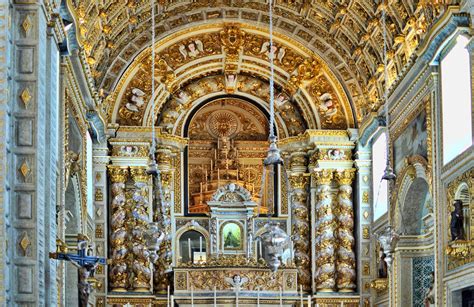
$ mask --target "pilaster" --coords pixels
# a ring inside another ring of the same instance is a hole
[[[370,204],[371,184],[371,166],[372,168],[370,145],[364,147],[360,144],[356,154],[355,166],[357,170],[355,179],[357,188],[354,194],[354,202],[358,204],[357,213],[359,223],[355,225],[356,229],[356,237],[358,253],[357,264],[357,271],[359,290],[361,294],[361,305],[366,306],[366,304],[370,304],[371,294],[370,284],[376,272],[376,263],[371,256],[375,254],[375,246],[371,246],[370,234],[371,232],[371,222],[373,218],[373,210]]]
[[[107,204],[109,203],[108,197],[109,195],[107,185],[107,165],[110,159],[108,155],[108,149],[106,145],[95,144],[93,148],[93,162],[94,208],[95,230],[94,238],[95,254],[99,257],[107,257],[108,245],[108,229],[107,224],[108,208]],[[108,283],[107,268],[103,266],[99,266],[96,270],[95,277],[103,287],[95,290],[93,293],[95,297],[95,303],[97,307],[105,307],[105,303]]]
[[[32,306],[47,306],[57,302],[56,275],[56,262],[48,257],[50,251],[55,250],[56,226],[57,181],[59,157],[58,142],[59,55],[56,44],[55,35],[48,27],[48,17],[43,5],[30,1],[17,1],[13,4],[11,16],[12,45],[11,99],[9,139],[10,138],[9,174],[11,185],[8,236],[13,239],[7,251],[12,259],[9,268],[11,301],[6,304]]]
[[[5,170],[7,169],[8,160],[7,151],[10,146],[9,141],[10,130],[9,126],[10,98],[10,94],[8,86],[8,82],[10,57],[10,50],[11,46],[10,42],[9,9],[9,1],[5,0],[0,0],[0,46],[2,46],[0,49],[0,169]],[[8,267],[9,259],[6,250],[8,233],[6,231],[6,227],[10,216],[8,208],[9,201],[9,184],[7,184],[9,178],[8,173],[4,170],[0,176],[0,306],[8,305],[7,291],[9,290],[9,272]]]

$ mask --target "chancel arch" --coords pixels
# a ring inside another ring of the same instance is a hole
[[[204,94],[216,92],[223,94],[244,92],[259,96],[268,104],[268,93],[265,89],[268,78],[268,53],[266,41],[266,32],[259,28],[244,24],[220,23],[208,25],[205,31],[199,27],[176,33],[173,40],[162,40],[155,46],[157,67],[155,73],[161,82],[155,94],[156,112],[161,111],[166,102],[174,99],[181,103],[181,111],[190,107],[184,101],[192,103]],[[286,36],[280,36],[276,48],[280,50],[280,60],[275,61],[276,73],[275,82],[280,89],[282,106],[287,100],[293,108],[297,108],[307,123],[309,128],[347,128],[356,126],[357,108],[351,104],[347,94],[334,74],[321,58],[315,53]],[[130,125],[149,125],[151,117],[150,88],[150,49],[145,49],[135,57],[114,88],[105,103],[112,122]],[[249,89],[244,83],[251,83],[248,77],[260,79],[260,83]],[[202,47],[189,54],[189,44]],[[200,89],[186,85],[194,82],[205,87]],[[216,81],[204,80],[210,75],[220,76]],[[189,35],[195,35],[193,39],[189,39]]]

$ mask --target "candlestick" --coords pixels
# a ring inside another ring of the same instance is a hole
[[[167,289],[167,307],[170,307],[170,287],[168,284]]]
[[[200,193],[204,192],[203,191],[203,184],[201,181],[200,186]]]
[[[216,286],[214,286],[214,307],[217,307],[216,290]]]
[[[171,301],[171,307],[174,307],[174,295],[171,295],[170,299]]]
[[[260,307],[260,285],[257,289],[257,307]]]
[[[300,307],[303,307],[304,305],[303,296],[303,292],[302,285],[300,285]]]
[[[291,242],[290,247],[290,265],[293,261],[294,257],[294,249],[293,242]]]
[[[260,239],[259,241],[259,246],[260,254],[258,255],[261,259],[263,256],[262,243]]]
[[[279,290],[280,303],[280,307],[284,306],[283,305],[282,296],[282,288],[280,285]]]
[[[307,299],[308,307],[311,307],[311,296],[309,295],[308,294]]]
[[[202,253],[202,237],[201,236],[199,237],[200,241],[200,253]]]
[[[191,254],[191,240],[192,239],[188,238],[188,253],[189,261],[193,260],[192,259]]]
[[[239,293],[240,292],[236,291],[236,307],[240,306],[239,305]]]
[[[194,290],[192,285],[191,287],[191,306],[194,307],[194,295],[193,290]]]

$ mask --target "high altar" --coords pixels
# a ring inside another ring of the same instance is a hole
[[[309,55],[304,46],[288,39],[276,38],[275,48],[281,58],[276,63],[276,82],[287,80],[275,95],[275,131],[285,164],[267,170],[262,166],[269,144],[269,85],[265,70],[269,55],[266,34],[257,28],[231,23],[221,23],[195,29],[191,37],[159,42],[156,47],[158,86],[155,93],[157,121],[153,123],[150,102],[150,50],[146,50],[127,68],[127,72],[104,102],[103,114],[108,118],[107,142],[94,145],[95,198],[96,222],[94,243],[110,258],[107,269],[98,270],[96,277],[103,287],[95,293],[97,305],[113,304],[166,304],[168,300],[180,305],[233,305],[288,305],[309,301],[320,306],[340,305],[357,307],[362,299],[358,293],[368,283],[363,278],[361,260],[356,254],[360,242],[369,239],[367,220],[355,224],[355,216],[364,216],[362,207],[354,208],[354,200],[361,205],[366,196],[351,193],[353,185],[368,186],[368,152],[356,147],[357,133],[350,103],[333,73],[316,54]],[[270,271],[262,259],[266,252],[258,239],[268,222],[275,222],[291,237],[293,243],[281,256],[282,265],[275,274]],[[157,223],[166,235],[160,247],[158,261],[151,263],[146,245],[147,218]],[[146,173],[151,143],[151,124],[156,126],[156,159],[161,176],[154,180]],[[203,67],[187,66],[199,62]]]

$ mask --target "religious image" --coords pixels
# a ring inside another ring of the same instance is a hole
[[[209,103],[195,114],[189,123],[189,132],[190,144],[188,153],[189,181],[189,200],[188,213],[193,214],[206,214],[210,211],[207,202],[220,186],[233,182],[239,184],[250,192],[254,201],[260,201],[260,195],[262,175],[262,163],[268,145],[267,136],[268,122],[264,114],[253,104],[242,99],[218,99]],[[262,214],[269,211],[264,205],[260,207]],[[266,192],[262,203],[266,203]]]
[[[427,156],[427,137],[426,114],[425,110],[423,110],[405,129],[399,137],[395,141],[393,145],[395,166],[395,172],[397,173],[403,168],[404,164],[404,159],[409,156],[418,155],[423,156],[426,160]]]
[[[224,249],[229,249],[234,250],[243,248],[242,247],[242,240],[241,227],[236,223],[227,222],[223,227],[222,234],[224,242]]]

